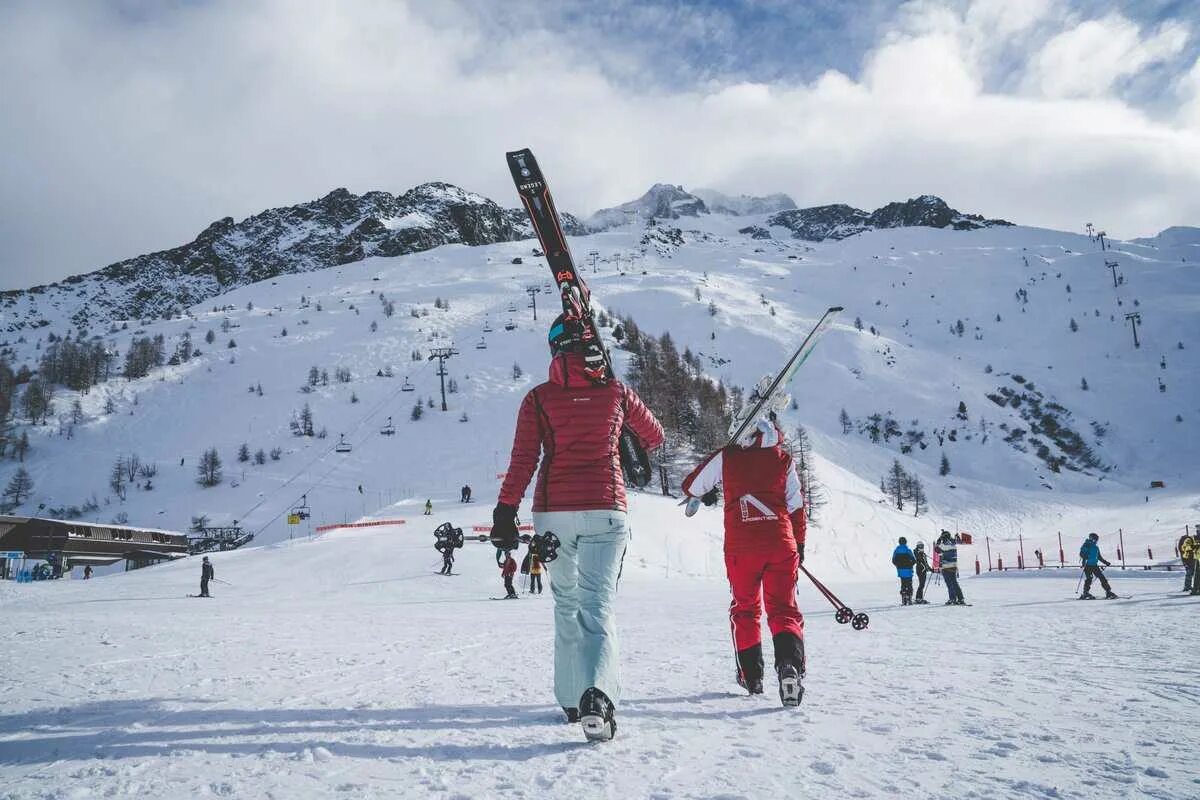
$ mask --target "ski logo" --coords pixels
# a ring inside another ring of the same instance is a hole
[[[748,493],[739,498],[739,504],[742,522],[756,522],[774,520],[778,519],[777,514],[752,494]]]
[[[518,185],[518,189],[523,191],[532,190],[536,190],[540,188],[544,185],[541,181],[534,181]]]
[[[572,271],[566,270],[561,270],[556,275],[556,279],[560,282],[569,282],[573,281],[575,277]]]

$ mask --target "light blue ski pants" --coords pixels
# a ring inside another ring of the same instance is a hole
[[[619,658],[614,601],[623,559],[629,538],[626,512],[607,510],[560,512],[534,512],[532,521],[538,534],[553,532],[561,542],[557,558],[548,568],[555,606],[554,686],[557,701],[563,708],[577,708],[583,692],[592,686],[600,689],[616,704],[620,695]]]

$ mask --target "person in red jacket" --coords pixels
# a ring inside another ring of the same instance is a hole
[[[737,682],[751,694],[763,693],[763,665],[761,619],[764,604],[773,641],[776,674],[779,680],[781,701],[787,706],[799,705],[804,691],[801,682],[805,669],[802,616],[795,599],[799,568],[803,560],[806,525],[802,490],[791,456],[782,448],[782,434],[773,419],[763,418],[737,442],[708,456],[682,483],[684,493],[709,505],[717,503],[717,486],[724,488],[725,562],[732,595],[730,619],[737,664]]]
[[[514,587],[514,579],[517,569],[517,564],[512,556],[511,552],[506,552],[504,561],[501,568],[501,574],[507,594],[505,599],[517,599],[518,597]]]
[[[628,538],[625,488],[617,443],[623,427],[629,428],[647,451],[663,443],[663,429],[633,390],[614,378],[595,383],[586,374],[580,325],[560,316],[551,327],[549,380],[530,390],[520,406],[510,461],[493,515],[492,543],[504,550],[517,548],[517,509],[537,469],[533,503],[533,524],[538,536],[551,532],[560,540],[551,589],[555,606],[554,692],[569,721],[581,721],[588,739],[610,739],[615,733],[614,711],[620,695],[617,634],[613,603]]]

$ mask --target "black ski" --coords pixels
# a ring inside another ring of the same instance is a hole
[[[585,372],[594,383],[603,383],[615,377],[609,354],[600,337],[593,316],[590,290],[576,269],[563,232],[560,218],[543,173],[531,151],[526,149],[506,153],[511,174],[560,294],[563,313],[566,319],[579,325],[584,346]],[[651,468],[648,456],[634,434],[623,427],[618,442],[622,467],[627,481],[640,489],[651,481]]]

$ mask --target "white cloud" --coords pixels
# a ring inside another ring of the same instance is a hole
[[[1027,86],[1048,97],[1098,97],[1109,93],[1121,79],[1138,74],[1151,65],[1179,55],[1188,41],[1189,32],[1185,25],[1170,22],[1163,24],[1157,32],[1145,37],[1134,22],[1118,14],[1112,14],[1103,18],[1084,21],[1052,38],[1034,58],[1027,76]]]
[[[1065,81],[1058,91],[996,95],[985,88],[990,44],[1020,42],[1027,32],[1062,18],[1057,4],[1026,0],[1012,19],[997,14],[994,0],[974,3],[965,13],[943,3],[912,4],[866,58],[860,79],[833,70],[806,84],[698,85],[676,91],[630,87],[610,79],[584,47],[534,29],[498,38],[453,4],[440,4],[437,16],[411,14],[407,2],[346,0],[342,3],[216,0],[140,21],[117,17],[98,4],[11,4],[0,11],[0,174],[0,287],[34,283],[188,240],[216,216],[247,214],[320,196],[335,187],[400,191],[423,180],[446,179],[516,206],[502,154],[508,148],[534,146],[551,177],[561,206],[580,213],[628,199],[658,180],[744,192],[788,191],[801,203],[847,202],[866,207],[931,191],[963,209],[1074,230],[1085,218],[1131,236],[1200,220],[1200,68],[1178,82],[1189,118],[1156,120],[1111,93],[1115,78]],[[1123,38],[1122,52],[1149,64],[1178,48],[1179,29],[1169,25],[1149,37]],[[607,60],[650,68],[655,54],[630,51]]]

